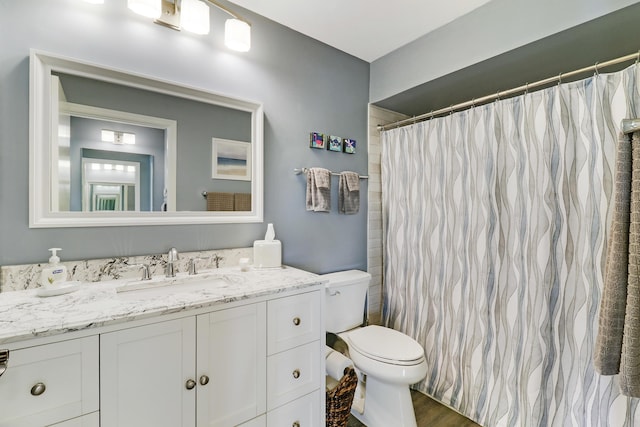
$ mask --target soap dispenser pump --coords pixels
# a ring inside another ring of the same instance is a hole
[[[41,279],[40,281],[42,286],[49,286],[62,283],[67,280],[67,270],[66,266],[59,264],[60,259],[57,255],[57,251],[63,250],[60,248],[50,248],[49,251],[51,251],[51,256],[49,259],[49,264],[42,270],[41,275]]]

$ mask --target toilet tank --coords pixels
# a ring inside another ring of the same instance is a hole
[[[351,329],[361,325],[364,317],[367,292],[371,277],[369,273],[358,270],[348,270],[322,275],[322,279],[329,280],[326,286],[326,302],[325,323],[326,331],[337,333]]]

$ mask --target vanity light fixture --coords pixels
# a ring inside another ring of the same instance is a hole
[[[180,14],[180,26],[187,31],[197,34],[202,35],[208,34],[210,30],[209,19],[210,14],[208,5],[204,2],[199,0],[182,0],[182,6]]]
[[[228,19],[225,24],[225,45],[230,49],[242,52],[246,52],[250,50],[251,42],[250,25],[246,22],[239,19]]]
[[[197,34],[204,35],[209,33],[209,4],[214,6],[232,16],[234,19],[228,19],[225,24],[225,45],[229,48],[236,51],[245,52],[250,49],[251,33],[251,25],[242,17],[216,0],[128,0],[128,8],[141,15],[155,19],[155,23],[177,30],[183,29]]]
[[[114,131],[102,129],[101,134],[101,140],[104,142],[110,142],[117,145],[123,145],[121,144],[130,145],[135,145],[135,134],[126,132]]]

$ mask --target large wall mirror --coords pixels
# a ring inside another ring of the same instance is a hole
[[[263,221],[263,109],[260,103],[238,99],[141,75],[32,50],[30,65],[30,228],[259,222]]]

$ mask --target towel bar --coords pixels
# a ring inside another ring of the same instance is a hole
[[[307,168],[295,168],[293,172],[297,175],[304,173],[306,174],[309,169]],[[368,175],[359,175],[359,178],[362,179],[367,179],[369,178]],[[331,175],[338,176],[341,174],[337,172],[330,171]]]

